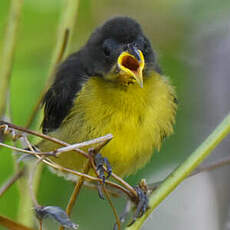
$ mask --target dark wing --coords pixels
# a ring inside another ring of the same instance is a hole
[[[67,116],[70,111],[77,93],[80,91],[83,84],[87,79],[88,75],[86,70],[87,68],[84,69],[84,64],[83,66],[81,55],[81,51],[73,54],[62,63],[58,69],[55,80],[53,84],[47,92],[43,100],[44,110],[44,118],[41,125],[43,133],[47,133],[56,129],[60,126],[65,117]]]

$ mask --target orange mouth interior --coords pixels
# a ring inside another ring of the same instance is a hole
[[[139,64],[137,60],[133,57],[128,55],[127,55],[123,57],[122,60],[121,65],[130,70],[133,72],[137,72],[138,68],[139,68]]]

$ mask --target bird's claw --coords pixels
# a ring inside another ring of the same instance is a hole
[[[140,217],[145,213],[148,208],[149,201],[148,198],[149,191],[150,191],[145,180],[143,178],[140,183],[136,186],[134,188],[137,194],[137,201],[136,210],[131,222],[127,225],[130,226]],[[129,215],[132,205],[131,201],[128,201],[126,205],[125,209],[119,218],[120,219],[120,223],[124,223],[127,219]],[[113,230],[117,230],[118,228],[118,223],[114,224]]]
[[[94,162],[96,167],[96,170],[98,174],[100,179],[102,179],[103,184],[104,184],[106,179],[107,179],[111,176],[112,172],[112,169],[110,164],[107,158],[103,157],[99,152],[98,154],[96,154],[94,158]],[[105,175],[104,165],[106,166],[107,170],[107,178]]]
[[[141,181],[138,186],[135,186],[134,188],[137,193],[138,201],[135,213],[131,222],[129,225],[129,226],[133,224],[136,220],[138,218],[142,216],[146,211],[148,207],[149,202],[148,195],[147,196],[148,190],[147,185],[145,181],[146,180],[141,180]]]
[[[102,180],[102,184],[100,183],[98,183],[98,193],[100,198],[103,199],[105,199],[104,198],[101,185],[103,185],[105,184],[105,180],[109,178],[110,177],[112,173],[112,169],[110,164],[107,158],[103,157],[100,153],[97,153],[94,157],[94,162],[96,167],[96,171],[98,175],[98,177]],[[106,166],[107,172],[107,176],[105,176],[104,164]]]

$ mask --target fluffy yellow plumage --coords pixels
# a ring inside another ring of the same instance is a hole
[[[143,33],[139,24],[131,18],[125,17],[118,17],[107,21],[92,34],[86,44],[77,52],[71,55],[60,65],[54,82],[46,94],[44,101],[44,119],[42,124],[43,132],[71,144],[82,142],[111,133],[114,137],[101,151],[102,156],[107,158],[111,165],[113,172],[122,177],[132,174],[148,162],[155,149],[159,149],[165,136],[172,134],[176,111],[176,99],[174,90],[167,78],[163,76],[150,43]],[[64,152],[57,158],[51,159],[66,168],[82,171],[87,161],[84,157],[74,152]],[[54,150],[61,147],[45,140],[38,144],[39,149],[45,152]]]
[[[84,141],[111,133],[115,137],[102,149],[101,154],[109,160],[112,166],[113,172],[123,177],[135,172],[138,168],[143,167],[149,160],[155,148],[159,149],[164,137],[173,133],[173,124],[175,120],[176,107],[174,90],[167,79],[153,70],[148,76],[143,78],[143,89],[137,84],[131,84],[127,87],[122,86],[98,77],[91,77],[83,86],[76,96],[73,107],[58,129],[48,134],[69,143],[75,143]],[[56,162],[65,167],[81,171],[86,161],[83,157],[73,152],[63,153],[59,158],[52,159]],[[50,142],[44,141],[39,144],[39,148],[43,151],[50,151],[60,147]]]

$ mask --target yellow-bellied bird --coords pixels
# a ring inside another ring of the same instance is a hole
[[[128,17],[116,17],[107,21],[93,32],[86,44],[77,52],[72,54],[59,66],[54,83],[45,95],[44,102],[44,119],[42,124],[43,132],[71,144],[88,140],[112,133],[114,137],[101,151],[102,156],[108,159],[114,172],[122,177],[129,175],[145,165],[151,158],[154,148],[159,149],[164,138],[173,133],[173,124],[175,120],[176,107],[176,99],[174,89],[167,78],[163,76],[158,64],[153,50],[149,41],[143,33],[139,24],[134,20]],[[86,162],[84,157],[73,152],[67,152],[52,160],[67,168],[81,171]],[[41,151],[50,151],[60,147],[48,141],[42,141],[38,146]]]

